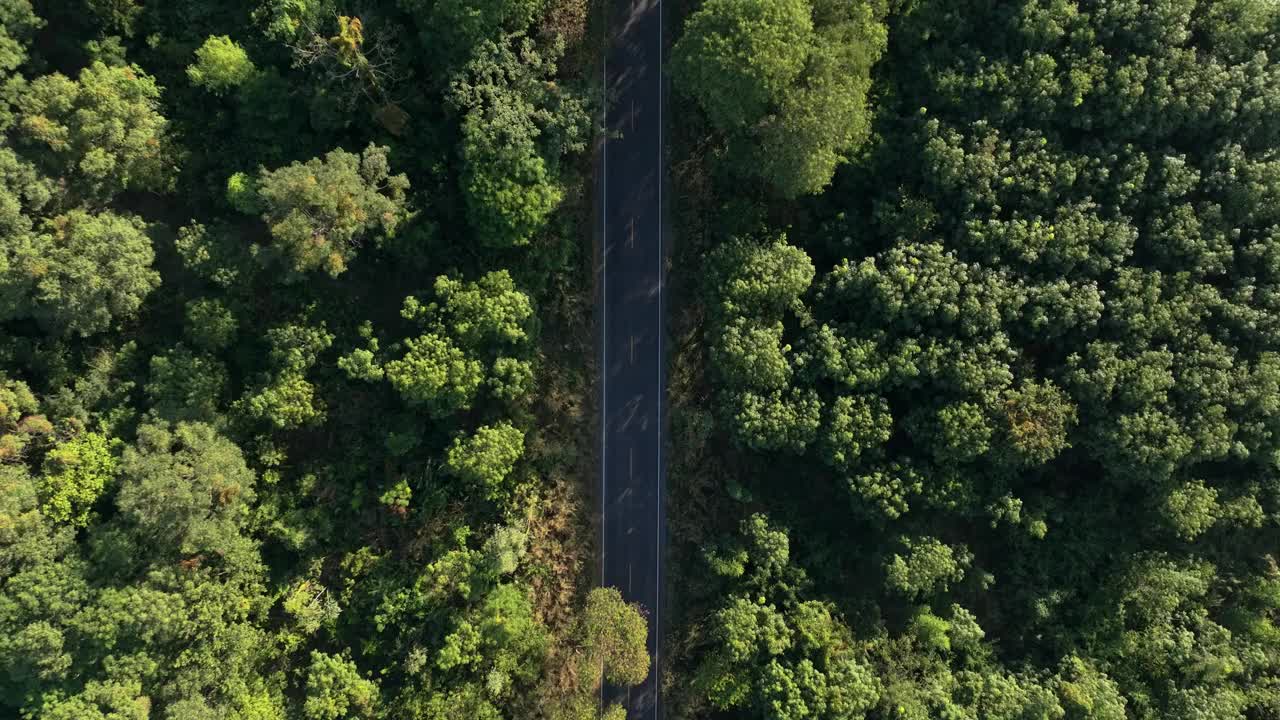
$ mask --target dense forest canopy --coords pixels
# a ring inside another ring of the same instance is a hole
[[[964,0],[855,0],[834,11],[819,0],[707,0],[689,13],[675,51],[674,84],[700,111],[680,125],[685,235],[705,277],[688,280],[691,389],[676,412],[675,514],[687,583],[678,630],[680,712],[687,717],[746,718],[1259,720],[1280,717],[1280,534],[1280,195],[1280,6],[1267,0]],[[811,161],[804,182],[772,170],[774,127],[833,121],[822,106],[790,98],[821,95],[824,36],[860,45],[835,54],[855,68],[878,56],[865,97],[858,72],[842,72],[840,132],[787,133]]]
[[[671,467],[672,619],[664,687],[669,718],[780,720],[1269,720],[1280,717],[1280,71],[1280,6],[1272,0],[709,0],[671,9],[675,207]],[[599,684],[638,685],[651,671],[645,615],[614,589],[590,586],[591,371],[589,158],[601,34],[585,0],[172,0],[0,0],[0,716],[37,720],[623,719],[623,707],[599,708]]]
[[[255,720],[597,718],[597,683],[637,684],[649,672],[645,619],[612,590],[587,591],[590,532],[581,501],[586,397],[585,368],[584,163],[593,95],[579,70],[596,52],[584,43],[587,6],[574,0],[229,1],[0,0],[0,581],[0,716],[46,720]]]

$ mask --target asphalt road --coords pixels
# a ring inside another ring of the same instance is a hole
[[[602,585],[618,588],[627,600],[639,603],[648,613],[651,672],[643,684],[632,689],[604,688],[602,701],[624,703],[629,720],[657,720],[660,712],[661,618],[664,530],[663,398],[665,391],[663,354],[665,250],[663,232],[663,104],[664,100],[662,0],[608,0],[610,42],[602,71],[607,95],[606,128],[597,167],[601,249],[598,268],[601,368],[601,419]]]

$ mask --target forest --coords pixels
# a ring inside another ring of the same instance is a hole
[[[1280,717],[1280,62],[1280,5],[1273,0],[700,0],[668,4],[672,214],[667,604],[661,681],[668,720],[1273,720]],[[599,707],[601,685],[638,685],[651,673],[647,611],[596,581],[592,146],[601,133],[599,72],[609,3],[566,0],[0,0],[0,717],[18,720],[625,720],[623,706]]]
[[[1280,70],[1280,6],[1265,0],[706,0],[675,12],[680,29],[671,56],[673,93],[692,110],[673,118],[673,171],[680,201],[673,319],[671,514],[678,575],[668,685],[673,717],[778,720],[1265,720],[1280,717]]]
[[[614,589],[591,589],[592,526],[583,508],[589,445],[590,250],[582,243],[595,96],[583,78],[598,50],[586,37],[592,10],[583,0],[170,0],[0,0],[0,683],[0,717],[42,720],[598,719],[598,683],[632,684],[647,676],[646,619]]]

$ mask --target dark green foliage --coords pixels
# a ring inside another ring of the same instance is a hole
[[[387,148],[370,145],[360,156],[337,149],[303,164],[297,163],[272,171],[261,169],[255,181],[233,175],[228,186],[228,197],[232,204],[243,211],[259,209],[275,244],[272,248],[283,257],[289,271],[297,274],[321,268],[334,277],[344,272],[363,240],[373,231],[385,236],[393,234],[406,213],[404,196],[410,182],[405,175],[390,175]]]
[[[581,407],[583,389],[565,387],[584,370],[544,361],[544,346],[555,347],[559,364],[577,337],[542,338],[542,326],[573,327],[585,288],[572,229],[585,201],[574,168],[590,131],[582,82],[552,63],[567,51],[540,2],[339,4],[325,0],[0,2],[0,571],[0,718],[71,720],[545,719],[598,694],[599,676],[576,674],[584,652],[587,517],[569,480],[580,442],[540,389]],[[628,607],[628,640],[646,637],[644,618]]]
[[[887,44],[882,3],[874,1],[836,2],[825,0],[710,0],[688,18],[682,35],[673,50],[672,73],[679,90],[700,104],[710,124],[724,136],[730,153],[729,164],[738,175],[763,179],[785,198],[820,192],[830,183],[833,174],[865,140],[870,130],[870,115],[865,102],[871,87],[870,71]]]
[[[705,174],[706,162],[734,169],[777,162],[782,171],[815,178],[822,154],[810,152],[811,165],[752,145],[791,102],[777,88],[813,90],[800,104],[817,125],[839,115],[816,88],[852,75],[818,70],[871,59],[817,59],[823,47],[848,52],[877,48],[870,25],[846,18],[863,4],[831,8],[712,0],[693,12],[675,49],[675,82],[701,104],[705,117],[685,125],[702,166],[681,178],[698,204],[685,213],[712,241],[692,275],[703,274],[708,410],[719,420],[689,482],[727,481],[710,515],[683,518],[690,557],[706,551],[715,525],[725,537],[711,567],[738,580],[726,586],[700,581],[703,565],[689,561],[687,585],[705,584],[689,602],[679,677],[694,678],[678,713],[697,718],[732,706],[731,717],[1246,719],[1275,715],[1280,662],[1274,632],[1276,566],[1274,522],[1280,514],[1275,395],[1277,351],[1275,244],[1277,13],[1264,1],[962,2],[890,2],[888,46],[874,76],[875,120],[869,140],[818,198],[795,203],[760,192],[747,199],[733,174]],[[803,681],[795,655],[795,627],[805,601],[831,604],[848,619],[863,668],[880,689],[856,715],[818,709]],[[777,546],[753,547],[754,520],[735,534],[720,523],[764,509],[791,530],[791,563],[806,568],[813,583],[782,597],[747,586],[756,563],[776,564]],[[815,36],[842,23],[850,34],[825,46]],[[808,132],[797,123],[786,134],[799,147]]]
[[[468,220],[483,243],[497,247],[526,245],[542,229],[565,193],[558,172],[562,154],[582,151],[585,146],[589,120],[583,100],[552,82],[559,48],[539,49],[530,39],[512,35],[497,42],[488,39],[479,45],[473,58],[454,81],[449,96],[463,114],[461,156],[464,165],[462,177]]]
[[[135,216],[115,214],[109,211],[93,214],[78,209],[46,221],[38,234],[13,239],[14,245],[7,253],[8,270],[2,280],[5,296],[12,298],[10,306],[0,309],[0,318],[35,318],[48,333],[58,335],[91,335],[110,329],[119,322],[134,319],[147,296],[160,282],[159,274],[152,269],[154,253],[143,221]]]
[[[76,82],[61,74],[44,75],[17,89],[15,141],[33,150],[33,156],[47,173],[68,183],[73,191],[88,200],[101,202],[126,189],[159,191],[171,188],[176,164],[174,149],[168,145],[168,122],[159,110],[160,90],[154,79],[136,66],[110,66],[97,62],[82,70]]]
[[[692,684],[715,707],[723,710],[738,709],[744,718],[859,718],[878,702],[880,686],[862,653],[855,649],[851,632],[828,604],[803,598],[810,584],[804,572],[792,564],[788,536],[770,526],[763,516],[756,515],[743,522],[744,545],[716,548],[708,559],[712,569],[721,579],[725,599],[721,601],[702,640],[706,648],[701,663],[693,673]]]

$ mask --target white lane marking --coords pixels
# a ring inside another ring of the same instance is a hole
[[[608,238],[607,231],[607,170],[608,114],[607,102],[608,86],[608,17],[607,6],[604,6],[605,19],[602,24],[605,50],[602,62],[602,111],[604,122],[602,149],[602,180],[601,229],[603,318],[601,348],[602,403],[600,408],[601,422],[601,512],[600,563],[602,587],[605,579],[605,555],[607,510],[606,506],[607,490],[606,450],[607,446],[607,380],[608,376],[607,329],[608,310],[607,279]],[[603,711],[604,695],[604,662],[601,658],[598,711]]]
[[[662,596],[661,556],[662,552],[662,445],[662,433],[663,361],[662,350],[663,270],[664,266],[662,238],[663,218],[662,208],[663,160],[663,7],[662,0],[658,0],[658,17],[659,29],[657,82],[658,86],[658,154],[657,159],[658,207],[658,309],[657,346],[658,350],[657,419],[657,436],[658,440],[657,455],[656,530],[655,573],[655,640],[653,670],[654,682],[654,718],[661,718],[660,703],[661,624],[660,620]]]

